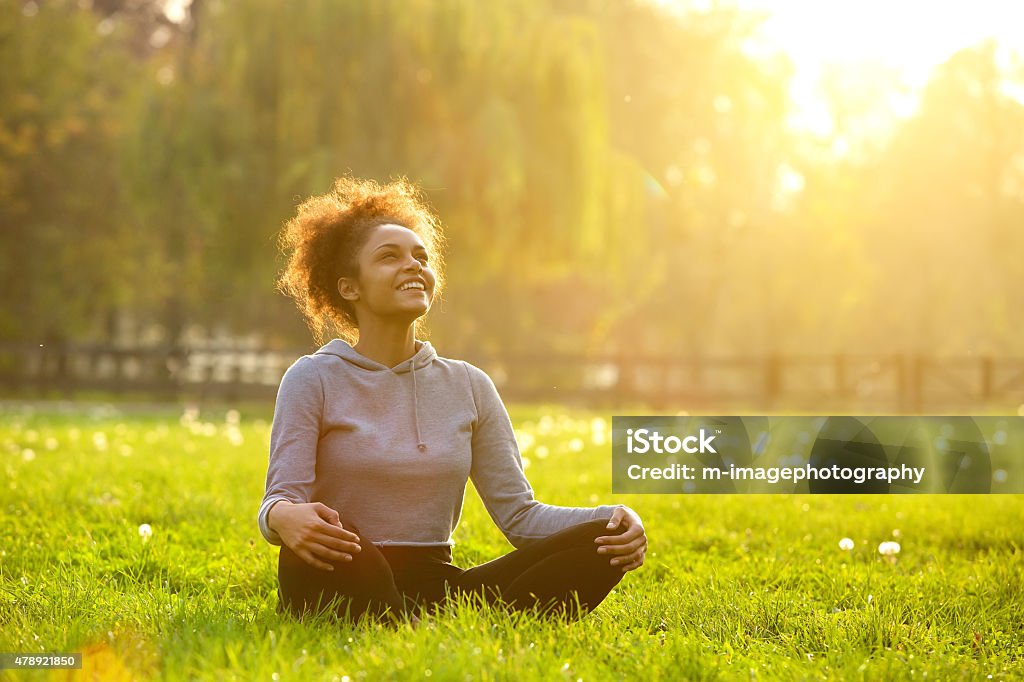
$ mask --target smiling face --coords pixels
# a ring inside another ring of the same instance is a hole
[[[341,277],[338,281],[338,292],[354,306],[358,320],[365,320],[367,315],[412,321],[426,313],[432,301],[436,282],[434,273],[429,264],[429,255],[423,242],[417,234],[408,228],[394,224],[382,224],[373,229],[360,251],[358,259],[359,278]]]

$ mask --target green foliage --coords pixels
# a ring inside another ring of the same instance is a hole
[[[260,537],[255,518],[266,472],[267,415],[133,410],[99,407],[56,410],[7,407],[0,416],[0,522],[8,532],[0,554],[0,651],[86,651],[86,667],[104,679],[318,679],[419,679],[428,674],[439,679],[734,679],[739,676],[776,679],[1007,678],[1020,677],[1024,655],[1019,636],[1024,620],[1022,506],[1014,496],[611,496],[606,417],[549,407],[518,408],[512,414],[531,482],[542,502],[571,505],[626,503],[641,514],[651,543],[646,565],[626,577],[607,599],[581,622],[558,626],[525,614],[511,616],[463,599],[415,629],[340,624],[327,617],[303,623],[276,614],[276,551]],[[471,492],[456,534],[455,565],[475,565],[511,550]],[[894,562],[879,556],[877,545],[897,534],[903,549]],[[852,552],[837,547],[843,536],[855,540]],[[145,542],[137,529],[145,522],[153,533]]]
[[[130,83],[137,67],[112,39],[105,40],[96,32],[96,17],[70,2],[45,3],[32,16],[24,16],[18,2],[3,2],[0,6],[0,57],[5,66],[0,82],[0,297],[0,336],[9,337],[83,333],[99,314],[130,301],[136,265],[130,258],[135,241],[121,213],[126,198],[119,184],[117,142],[128,120],[119,106],[125,87],[113,74]]]
[[[178,338],[190,323],[261,336],[269,344],[298,344],[309,338],[291,303],[272,290],[279,262],[273,237],[303,196],[324,191],[343,172],[385,180],[399,174],[423,185],[448,230],[448,299],[428,317],[432,336],[451,352],[538,348],[703,353],[934,351],[953,353],[1019,352],[1020,223],[1024,220],[1024,107],[1014,89],[1024,80],[1022,61],[987,44],[965,49],[936,71],[916,113],[898,121],[886,104],[899,80],[884,69],[826,72],[821,85],[834,130],[825,136],[789,128],[792,63],[747,49],[761,17],[726,7],[676,18],[654,3],[521,0],[498,2],[194,1],[188,22],[170,23],[155,3],[79,3],[68,1],[0,5],[0,53],[6,66],[0,82],[0,328],[5,337],[98,339],[118,319],[162,325],[165,339]],[[783,190],[783,177],[799,178],[803,188]]]

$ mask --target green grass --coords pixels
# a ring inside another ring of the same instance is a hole
[[[651,544],[647,564],[627,577],[599,608],[579,623],[559,625],[461,602],[417,629],[342,624],[326,619],[303,623],[275,614],[277,550],[260,537],[255,520],[265,481],[270,414],[246,409],[234,436],[223,411],[204,411],[190,423],[177,408],[131,411],[121,408],[29,409],[6,403],[0,414],[0,651],[86,651],[85,667],[106,679],[329,680],[425,679],[455,680],[758,679],[1012,679],[1024,676],[1024,506],[1019,496],[612,496],[609,450],[590,420],[610,416],[546,407],[514,408],[513,419],[526,445],[527,473],[541,501],[564,505],[628,504],[643,516]],[[511,550],[470,490],[456,539],[455,564],[468,567]],[[66,672],[7,671],[0,679],[68,679]],[[876,546],[896,534],[903,549],[894,563],[880,556]],[[853,552],[838,549],[843,536],[856,540]],[[150,523],[154,535],[144,543],[137,529]]]

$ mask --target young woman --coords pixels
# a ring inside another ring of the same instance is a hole
[[[336,181],[332,192],[305,200],[282,232],[282,247],[289,259],[277,285],[295,299],[320,344],[330,329],[341,335],[294,363],[282,378],[275,408],[265,495],[258,513],[259,529],[268,542],[279,546],[279,609],[299,615],[330,606],[340,615],[388,614],[416,618],[423,607],[437,607],[452,593],[476,593],[491,603],[576,619],[597,605],[627,572],[643,565],[647,543],[641,519],[626,506],[566,507],[538,503],[526,478],[510,419],[491,379],[470,363],[439,357],[429,342],[416,339],[417,323],[444,287],[440,224],[415,187],[402,178],[386,185],[345,177]],[[472,479],[488,513],[516,550],[468,570],[452,565],[452,533],[459,522],[467,479]]]

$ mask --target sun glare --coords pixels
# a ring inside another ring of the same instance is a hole
[[[794,0],[653,0],[654,4],[685,17],[689,13],[708,13],[719,7],[754,11],[766,17],[758,35],[744,47],[751,56],[781,51],[791,59],[795,70],[790,92],[793,108],[790,124],[795,129],[825,138],[837,133],[821,83],[828,72],[861,73],[869,80],[875,74],[886,74],[884,81],[867,84],[874,88],[888,88],[888,92],[878,92],[878,101],[891,120],[911,116],[916,108],[917,98],[935,68],[959,50],[988,39],[995,40],[1000,50],[1024,55],[1024,2],[997,0]],[[1024,84],[1008,83],[1005,89],[1014,96]]]

